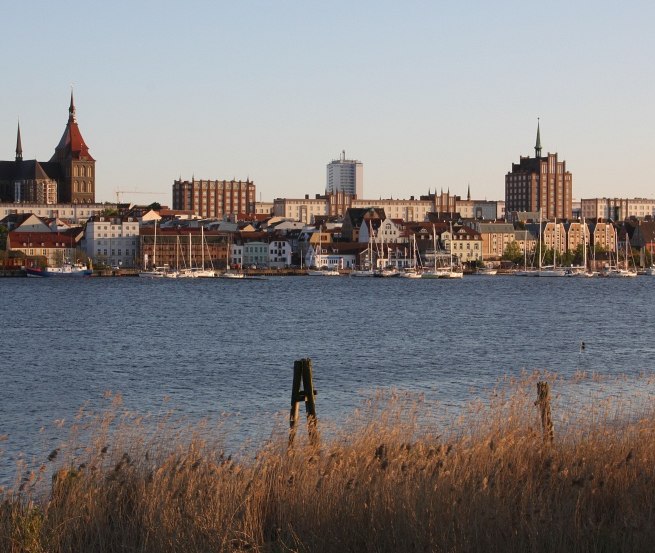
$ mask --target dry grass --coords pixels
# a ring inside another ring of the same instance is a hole
[[[542,440],[533,382],[529,382],[472,409],[456,421],[432,434],[421,423],[426,405],[415,403],[409,411],[403,399],[373,402],[342,429],[324,429],[321,448],[311,449],[298,434],[296,446],[288,451],[284,435],[236,462],[223,454],[218,440],[208,441],[209,429],[172,430],[166,425],[153,429],[143,422],[104,417],[93,421],[93,439],[64,458],[59,452],[48,462],[59,467],[44,496],[38,495],[39,470],[25,476],[18,487],[0,497],[0,552],[202,552],[235,551],[370,552],[652,551],[655,543],[655,419],[651,413],[639,420],[616,422],[616,409],[606,409],[557,431],[552,447]],[[89,435],[86,427],[78,436]]]

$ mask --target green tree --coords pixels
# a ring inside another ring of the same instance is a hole
[[[157,211],[161,210],[161,204],[157,202],[152,202],[148,207],[153,210]]]
[[[507,244],[504,253],[503,251],[502,259],[507,261],[511,261],[514,263],[521,263],[523,259],[523,253],[517,241],[512,241]]]

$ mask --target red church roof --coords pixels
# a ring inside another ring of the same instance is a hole
[[[69,109],[69,119],[61,139],[55,150],[54,154],[50,161],[57,161],[69,158],[80,160],[95,161],[89,153],[88,148],[81,134],[76,120],[75,109],[72,91],[71,93],[71,101]]]

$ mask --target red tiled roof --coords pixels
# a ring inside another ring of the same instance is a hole
[[[37,232],[18,232],[12,231],[8,233],[8,249],[29,247],[38,248],[71,248],[76,246],[75,238],[69,234],[63,233]]]

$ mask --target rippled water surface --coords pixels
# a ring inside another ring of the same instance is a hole
[[[105,391],[122,394],[126,408],[146,413],[160,409],[164,398],[193,419],[227,412],[239,416],[244,437],[269,432],[273,415],[288,410],[293,361],[307,356],[313,359],[320,416],[333,418],[352,411],[366,394],[377,388],[397,388],[415,391],[448,405],[457,405],[493,387],[500,376],[519,374],[522,370],[547,369],[569,376],[580,370],[631,376],[654,371],[655,278],[619,279],[529,279],[502,277],[467,277],[459,282],[421,280],[288,277],[263,281],[102,279],[0,279],[0,312],[4,320],[0,374],[0,435],[8,436],[0,445],[0,476],[18,451],[39,454],[39,428],[51,428],[54,420],[71,419],[81,404],[100,402]]]

